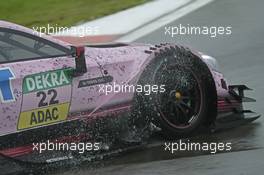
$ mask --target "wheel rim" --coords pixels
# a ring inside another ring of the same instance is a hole
[[[188,68],[181,66],[177,65],[169,66],[162,64],[157,70],[155,80],[160,85],[165,85],[166,89],[165,93],[158,93],[157,95],[156,106],[158,110],[159,114],[165,122],[167,122],[171,127],[181,129],[187,128],[191,126],[197,120],[201,110],[202,103],[201,88],[199,80],[195,74]]]

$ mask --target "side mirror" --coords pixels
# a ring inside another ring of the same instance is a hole
[[[76,68],[74,72],[75,77],[76,76],[80,76],[87,72],[87,69],[85,57],[85,47],[81,46],[76,46],[78,47],[72,46],[71,47],[71,53],[74,58],[75,56],[75,60]]]

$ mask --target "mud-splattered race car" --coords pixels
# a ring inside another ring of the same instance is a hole
[[[228,85],[222,74],[219,70],[215,59],[211,57],[178,45],[170,44],[151,45],[135,44],[118,44],[81,46],[71,46],[67,43],[55,39],[49,36],[39,36],[36,32],[18,25],[1,21],[0,26],[0,155],[6,158],[13,158],[21,161],[32,162],[50,162],[58,160],[63,160],[68,152],[52,153],[44,152],[40,154],[34,151],[32,143],[37,143],[49,141],[60,142],[104,142],[106,137],[113,143],[119,141],[129,142],[129,140],[140,141],[148,136],[154,124],[168,137],[176,135],[188,135],[202,127],[215,129],[225,123],[231,126],[234,121],[252,121],[259,116],[242,108],[242,102],[255,100],[244,96],[244,90],[250,89],[243,85]]]

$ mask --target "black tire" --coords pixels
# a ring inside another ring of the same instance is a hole
[[[166,90],[165,92],[154,93],[144,96],[145,100],[144,106],[146,113],[149,113],[153,119],[153,123],[162,129],[163,132],[169,137],[173,135],[180,136],[189,135],[198,129],[198,127],[212,119],[209,115],[214,113],[216,95],[214,83],[210,71],[205,63],[201,59],[186,48],[182,47],[176,47],[168,46],[155,52],[155,57],[145,69],[139,81],[139,84],[146,85],[146,84],[159,86],[164,85]],[[174,97],[176,101],[172,101]]]

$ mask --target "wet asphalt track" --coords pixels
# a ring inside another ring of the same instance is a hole
[[[264,1],[260,0],[217,0],[166,26],[176,26],[181,23],[182,25],[209,26],[232,26],[232,35],[215,38],[211,38],[208,36],[189,35],[179,36],[172,38],[168,35],[164,36],[164,27],[138,40],[138,42],[151,43],[155,44],[162,42],[179,42],[192,47],[217,58],[226,77],[232,84],[246,84],[254,90],[246,93],[247,95],[256,99],[256,103],[247,104],[246,107],[259,113],[264,115],[264,31],[263,13]],[[99,174],[109,175],[128,174],[168,174],[258,174],[262,174],[264,167],[264,120],[263,117],[253,123],[245,126],[211,135],[203,135],[197,136],[192,140],[205,141],[232,142],[232,146],[233,150],[231,152],[212,155],[198,155],[197,153],[185,152],[174,155],[164,151],[164,147],[157,146],[146,150],[130,153],[106,162],[107,166],[101,166],[90,168],[85,165],[76,167],[71,171],[57,173],[67,175],[74,174],[78,175]]]

